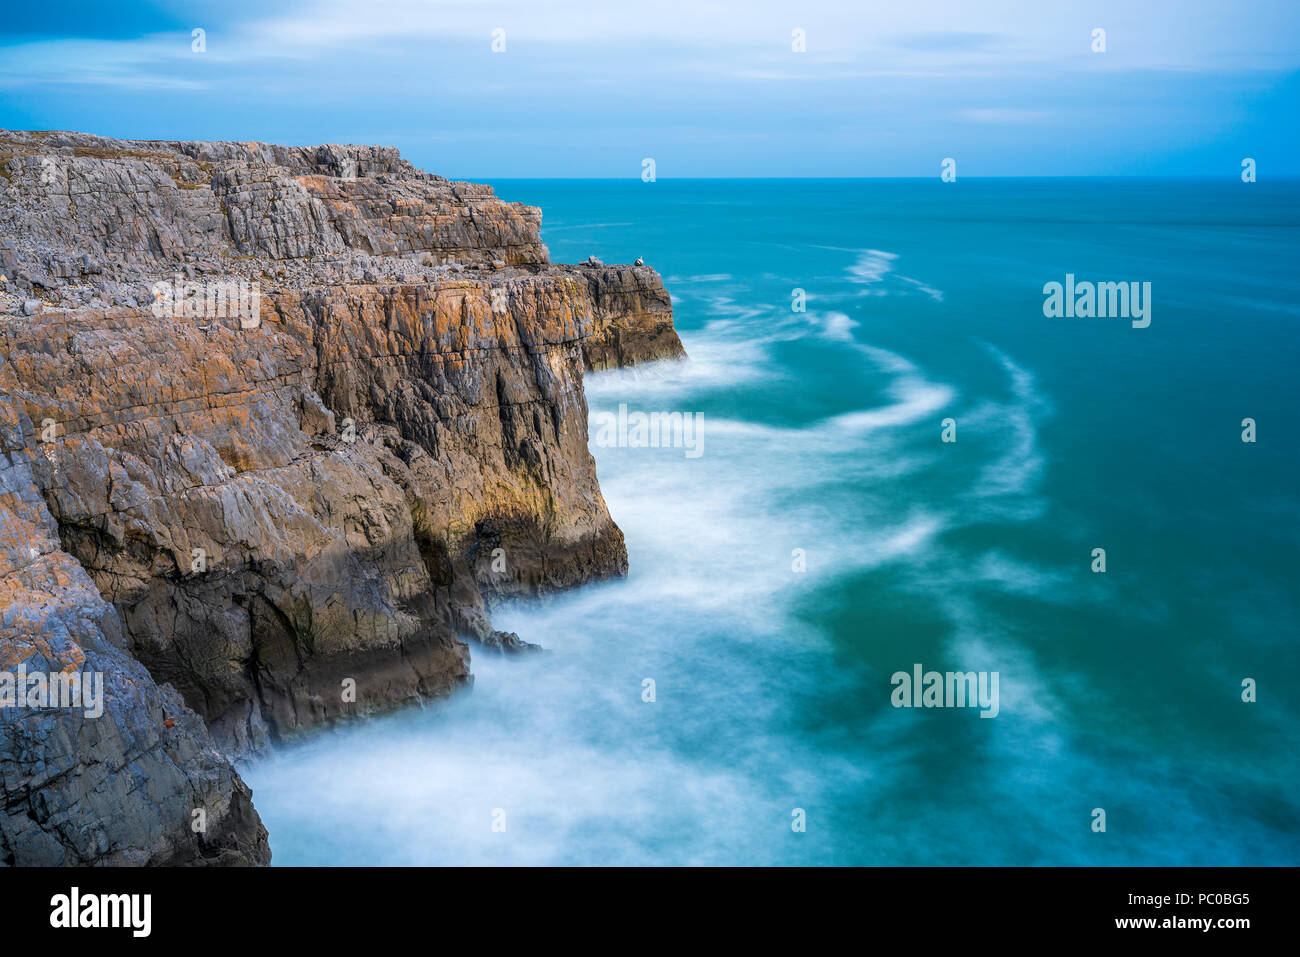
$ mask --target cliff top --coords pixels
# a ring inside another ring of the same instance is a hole
[[[428,281],[471,270],[543,271],[550,256],[540,237],[541,210],[499,199],[490,186],[450,180],[415,168],[393,147],[332,144],[298,147],[251,142],[134,141],[63,131],[3,131],[0,137],[0,313],[13,315],[53,309],[136,307],[149,303],[153,284],[176,276],[268,280],[289,289],[386,280]]]

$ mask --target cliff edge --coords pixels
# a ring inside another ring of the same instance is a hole
[[[583,371],[684,356],[661,277],[649,267],[550,264],[536,208],[500,201],[489,188],[419,172],[393,149],[365,146],[293,148],[255,143],[121,141],[73,133],[0,133],[0,668],[104,674],[104,714],[91,719],[75,709],[0,707],[0,863],[266,863],[266,833],[230,760],[325,723],[444,695],[471,680],[466,636],[509,648],[519,641],[493,630],[487,608],[492,598],[537,594],[627,572],[624,538],[605,507],[588,447]]]

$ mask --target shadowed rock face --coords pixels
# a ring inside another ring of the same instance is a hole
[[[146,669],[126,652],[117,612],[100,595],[88,574],[59,544],[59,530],[40,493],[43,465],[31,454],[31,424],[13,395],[13,377],[0,365],[0,668],[12,672],[22,665],[30,673],[99,673],[103,679],[102,715],[87,717],[87,709],[63,708],[42,711],[0,706],[0,864],[47,865],[179,863],[264,864],[270,859],[266,833],[252,806],[250,792],[212,741],[201,719],[186,707],[177,691],[155,682]],[[195,811],[203,816],[203,829],[194,830]]]
[[[247,790],[226,759],[332,721],[443,695],[470,681],[467,636],[507,650],[527,645],[493,630],[483,598],[536,594],[627,572],[626,548],[601,496],[587,442],[583,371],[683,356],[660,277],[649,267],[549,265],[537,209],[499,201],[489,189],[418,172],[389,148],[332,146],[302,149],[238,143],[139,143],[72,134],[0,133],[0,261],[0,410],[4,415],[0,654],[6,666],[95,668],[109,675],[105,716],[2,708],[0,861],[264,863],[270,854]],[[189,819],[202,805],[208,829],[196,835]]]

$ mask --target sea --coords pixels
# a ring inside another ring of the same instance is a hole
[[[495,610],[494,623],[547,650],[506,658],[472,645],[474,687],[447,702],[324,731],[243,766],[278,865],[1288,865],[1300,864],[1300,180],[1243,183],[1231,169],[1223,179],[501,180],[498,195],[543,208],[543,236],[555,262],[643,260],[663,275],[688,360],[587,376],[592,451],[609,511],[627,536],[628,577]],[[653,445],[634,433],[596,439],[622,413],[678,413],[699,427],[688,448],[670,429]],[[1094,308],[1052,308],[1052,282],[1074,295],[1101,287]]]

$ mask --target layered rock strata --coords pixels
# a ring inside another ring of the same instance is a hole
[[[231,760],[325,723],[442,696],[470,681],[468,637],[505,651],[528,645],[491,627],[492,599],[537,594],[625,573],[627,550],[602,498],[588,447],[582,372],[683,356],[661,278],[647,266],[554,266],[540,238],[540,211],[496,198],[491,189],[419,172],[390,148],[342,146],[291,148],[261,144],[128,142],[68,133],[0,133],[0,646],[4,668],[101,671],[106,677],[105,714],[0,707],[0,861],[7,863],[265,863],[267,838]]]

